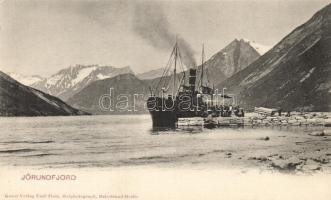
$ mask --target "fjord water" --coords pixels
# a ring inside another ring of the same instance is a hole
[[[167,131],[152,131],[150,115],[109,115],[107,116],[84,116],[62,117],[22,117],[0,118],[1,133],[0,138],[0,165],[5,166],[30,166],[38,168],[53,168],[102,167],[109,167],[151,165],[180,166],[192,166],[202,164],[212,165],[217,164],[221,165],[225,164],[249,166],[257,164],[248,160],[249,156],[270,155],[274,152],[287,151],[288,154],[300,147],[295,142],[302,142],[302,144],[309,139],[308,133],[314,130],[297,128],[293,129],[276,128],[270,129],[216,129],[210,130],[192,127],[183,130]],[[307,143],[304,148],[313,150],[315,144]],[[270,137],[270,142],[260,139],[266,136]],[[325,147],[328,148],[329,141]]]

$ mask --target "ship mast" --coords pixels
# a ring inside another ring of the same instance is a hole
[[[174,97],[175,95],[176,81],[176,73],[177,61],[178,47],[177,43],[177,39],[176,37],[175,52],[175,56],[174,60],[175,58],[174,69],[174,75],[173,90],[172,94],[173,92],[172,96]]]
[[[204,44],[202,44],[202,59],[201,57],[202,61],[201,68],[201,74],[200,83],[201,89],[203,85],[203,81],[204,69]]]
[[[167,64],[163,72],[161,77],[156,85],[156,87],[154,87],[156,91],[158,90],[160,85],[162,87],[160,91],[163,93],[168,90],[171,85],[173,85],[172,94],[173,98],[177,93],[180,88],[182,81],[185,81],[185,74],[184,70],[182,66],[181,56],[177,40],[177,36],[176,38],[176,42],[174,46],[170,56]],[[178,77],[179,80],[177,81],[177,67],[180,67],[183,73],[183,78]],[[172,68],[173,67],[174,67],[173,71],[173,75],[171,74],[170,75],[170,80],[166,80],[165,78],[169,72],[171,72]],[[171,80],[173,77],[173,81]],[[179,84],[175,83],[179,82]],[[168,86],[167,87],[167,88],[164,87]]]

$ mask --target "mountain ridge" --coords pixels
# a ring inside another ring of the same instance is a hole
[[[61,100],[48,94],[42,92],[38,90],[22,84],[17,81],[1,71],[0,72],[0,116],[57,116],[80,115],[84,115],[88,114],[77,109],[73,108],[65,103]]]
[[[121,114],[146,113],[144,106],[146,102],[147,94],[149,94],[149,88],[146,82],[137,78],[134,74],[129,73],[127,74],[121,74],[114,77],[96,81],[93,82],[67,100],[68,104],[76,108],[95,114],[116,114],[123,113]],[[126,97],[128,97],[128,109],[117,109],[119,104],[116,103],[124,98],[124,102]],[[104,95],[108,96],[104,100],[102,104],[104,107],[100,106],[100,102]],[[109,102],[110,98],[114,107],[108,108],[110,106]],[[135,112],[133,108],[134,104],[136,108]],[[110,94],[111,87],[113,92]],[[135,98],[134,95],[140,95]],[[143,99],[141,95],[145,96]],[[102,109],[106,107],[109,109]]]

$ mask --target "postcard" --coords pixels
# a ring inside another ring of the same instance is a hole
[[[232,200],[331,200],[331,3],[327,0],[209,0],[155,0],[0,0],[0,200],[7,200],[176,200],[200,200],[209,199]]]

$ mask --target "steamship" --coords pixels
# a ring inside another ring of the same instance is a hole
[[[170,57],[161,77],[154,82],[158,83],[153,83],[153,87],[150,87],[150,95],[147,101],[147,107],[151,116],[154,128],[175,128],[179,118],[206,117],[210,115],[217,116],[219,115],[218,105],[214,105],[213,100],[215,92],[214,87],[211,87],[206,73],[204,67],[204,48],[202,45],[202,65],[198,68],[191,66],[187,71],[182,60],[182,56],[178,45],[176,41],[170,56]],[[232,98],[229,96],[221,93],[220,97],[225,98]]]

